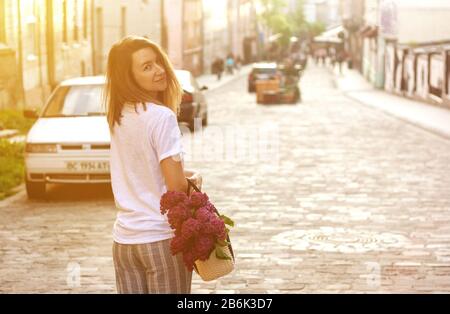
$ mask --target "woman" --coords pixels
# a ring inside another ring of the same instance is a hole
[[[160,213],[159,204],[161,195],[168,191],[187,191],[188,187],[184,167],[181,133],[177,123],[177,116],[182,94],[182,90],[167,55],[155,44],[145,37],[129,36],[114,44],[109,53],[107,68],[105,102],[111,137],[111,153],[110,162],[112,187],[116,205],[119,210],[113,229],[113,256],[118,293],[190,293],[192,272],[187,270],[180,255],[172,256],[170,250],[170,241],[174,234],[168,223],[166,216]],[[198,184],[201,178],[197,175],[192,177]]]

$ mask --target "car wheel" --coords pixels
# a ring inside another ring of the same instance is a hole
[[[46,186],[45,182],[31,182],[26,179],[26,191],[29,199],[41,199],[45,197],[46,190]]]
[[[300,89],[296,88],[295,92],[295,96],[293,104],[297,104],[297,103],[301,102],[301,94]]]
[[[203,117],[202,122],[202,126],[207,126],[208,124],[208,116],[207,112],[206,112]]]
[[[298,94],[297,103],[302,102],[302,95],[300,90],[299,89]]]
[[[189,130],[193,133],[194,133],[195,126],[194,122],[195,124],[195,120],[193,119],[189,121],[188,126]]]

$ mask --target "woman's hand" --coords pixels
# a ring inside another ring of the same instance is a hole
[[[202,177],[199,172],[194,171],[190,170],[184,170],[185,177],[189,179],[201,190],[202,186]],[[192,193],[192,188],[191,191]]]

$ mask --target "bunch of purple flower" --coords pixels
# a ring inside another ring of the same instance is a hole
[[[168,191],[161,197],[160,208],[162,215],[167,214],[169,224],[175,232],[175,236],[171,242],[171,250],[172,256],[182,252],[184,262],[187,268],[192,272],[196,260],[206,261],[214,250],[217,258],[224,259],[231,259],[223,252],[223,248],[230,244],[226,241],[229,230],[225,225],[234,226],[234,222],[229,218],[223,215],[218,215],[216,209],[209,199],[206,193],[194,192],[188,197],[186,193],[174,191]]]

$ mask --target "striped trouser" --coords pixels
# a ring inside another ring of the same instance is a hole
[[[144,244],[120,244],[116,242],[113,243],[113,257],[115,269],[116,283],[118,293],[139,293],[143,294],[148,293],[167,293],[188,294],[191,290],[191,286],[192,272],[188,271],[183,262],[181,254],[172,257],[170,250],[170,239],[157,242]]]

